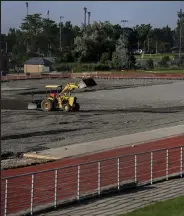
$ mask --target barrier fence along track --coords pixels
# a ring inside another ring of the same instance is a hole
[[[183,177],[184,171],[184,145],[182,146],[165,149],[162,149],[146,152],[105,159],[98,161],[69,166],[61,167],[60,168],[43,171],[4,178],[1,179],[1,215],[19,215],[26,213],[33,215],[38,210],[44,209],[48,207],[56,207],[60,204],[69,202],[73,200],[80,200],[87,195],[92,195],[96,194],[99,195],[107,189],[117,188],[119,190],[128,183],[143,185],[147,183],[152,184],[159,179],[168,180],[170,176],[178,176]]]
[[[33,73],[29,75],[25,74],[9,74],[5,76],[1,76],[1,81],[21,80],[34,79],[53,78],[77,78],[91,77],[99,79],[137,79],[175,79],[184,80],[184,74],[160,74],[162,73],[156,74],[150,74],[143,72],[144,73],[132,72],[124,74],[123,72],[121,73],[113,73],[109,72],[109,73],[102,72],[82,73],[73,73],[67,72],[69,73],[64,72],[66,73],[58,73],[52,74],[54,73],[42,74],[35,74]]]

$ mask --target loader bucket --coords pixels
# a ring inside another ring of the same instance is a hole
[[[79,88],[83,88],[95,86],[97,85],[93,78],[84,78],[86,79],[82,79],[79,84]]]
[[[35,103],[29,102],[28,105],[28,110],[33,110],[37,109],[37,104]]]

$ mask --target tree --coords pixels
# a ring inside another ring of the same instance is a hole
[[[176,33],[178,44],[179,47],[180,45],[180,39],[181,41],[181,48],[184,48],[184,35],[183,37],[184,33],[184,13],[181,8],[180,11],[177,13],[178,17],[177,24]]]
[[[1,34],[1,49],[6,50],[6,48],[7,36],[5,34]]]
[[[113,40],[111,35],[112,33],[112,26],[107,22],[103,23],[99,23],[95,22],[91,25],[86,27],[81,27],[79,34],[75,39],[74,42],[74,51],[79,61],[100,61],[101,57],[103,53],[108,52],[111,57],[112,53],[112,52],[115,46],[115,42]]]
[[[154,28],[149,24],[144,24],[138,25],[133,28],[123,28],[118,24],[113,25],[109,21],[101,22],[94,22],[87,26],[73,26],[71,22],[69,21],[58,23],[50,19],[42,17],[41,14],[34,14],[26,16],[20,26],[20,29],[10,29],[7,35],[3,35],[1,44],[5,50],[6,47],[6,40],[8,45],[8,52],[12,53],[13,62],[22,65],[24,61],[30,57],[39,56],[52,56],[57,57],[57,63],[66,62],[94,62],[101,66],[100,67],[109,65],[113,63],[117,68],[133,68],[136,60],[132,52],[134,50],[139,48],[145,50],[161,52],[170,52],[172,46],[179,46],[179,40],[180,20],[182,27],[182,47],[184,47],[184,17],[183,12],[178,14],[178,21],[176,29],[173,30],[168,26],[161,28]],[[61,47],[60,44],[60,38],[61,40]]]
[[[160,62],[158,63],[162,66],[167,67],[168,65],[169,60],[170,62],[170,57],[168,56],[163,56]]]
[[[40,34],[38,36],[38,41],[40,52],[45,56],[52,56],[52,53],[54,53],[58,50],[59,46],[59,30],[58,26],[55,21],[51,20],[47,18],[48,19],[43,18],[41,24]]]
[[[143,24],[139,25],[136,25],[134,29],[137,32],[138,36],[139,48],[140,49],[146,50],[147,47],[148,50],[148,37],[151,31],[152,27],[150,24]]]
[[[20,27],[23,32],[25,35],[25,40],[28,46],[29,51],[34,53],[38,52],[39,40],[38,40],[40,35],[42,31],[42,27],[43,25],[42,21],[41,14],[35,14],[31,15],[27,15],[23,20],[23,22]]]
[[[117,42],[116,48],[114,54],[113,52],[113,56],[112,60],[114,65],[117,69],[128,68],[129,61],[127,60],[129,60],[128,56],[129,58],[128,47],[128,41],[126,37],[124,37],[121,35]]]
[[[107,52],[106,52],[102,54],[100,61],[101,64],[107,64],[110,59],[109,57],[109,53]]]
[[[16,33],[16,42],[12,49],[12,62],[14,66],[14,63],[17,67],[17,71],[19,71],[19,68],[23,67],[24,62],[30,58],[28,57],[34,56],[36,56],[31,53],[32,52],[27,53],[27,48],[25,40],[24,42],[25,36],[24,32],[22,32],[19,30],[17,30]]]
[[[133,53],[131,53],[133,52],[129,53],[128,58],[128,63],[129,69],[135,69],[136,61],[136,59]]]
[[[146,63],[146,68],[149,69],[153,69],[154,67],[154,63],[152,59],[148,59]]]
[[[10,28],[7,36],[8,49],[9,50],[7,51],[12,53],[13,47],[16,43],[16,41],[17,43],[19,39],[17,37],[17,30],[14,28]]]

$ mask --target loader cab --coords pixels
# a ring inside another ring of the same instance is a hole
[[[62,86],[60,85],[47,85],[45,86],[46,92],[46,98],[50,96],[51,97],[55,98],[62,90]]]

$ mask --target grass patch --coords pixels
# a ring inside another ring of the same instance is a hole
[[[109,73],[109,72],[113,75],[114,74],[124,75],[128,75],[132,73],[141,74],[145,73],[150,74],[156,73],[157,74],[165,74],[163,73],[168,74],[184,74],[184,69],[174,69],[158,68],[154,68],[156,69],[144,70],[131,70],[133,71],[129,70],[131,71],[106,71],[102,72],[104,71],[100,71],[98,72],[102,74]]]
[[[153,72],[158,73],[174,74],[184,74],[184,69],[173,69],[175,70],[171,69],[154,69]]]
[[[118,215],[121,216],[184,216],[184,196],[180,196],[180,197],[173,199],[168,200],[166,201],[158,202],[149,206],[137,210],[129,213]]]
[[[143,59],[141,60],[146,60],[150,58],[154,60],[160,60],[163,58],[161,57],[168,56],[171,58],[171,59],[175,57],[176,56],[178,56],[178,53],[163,53],[161,54],[144,54],[143,58],[141,58],[141,55],[135,55],[136,59],[138,60]],[[184,53],[180,54],[183,55]]]

